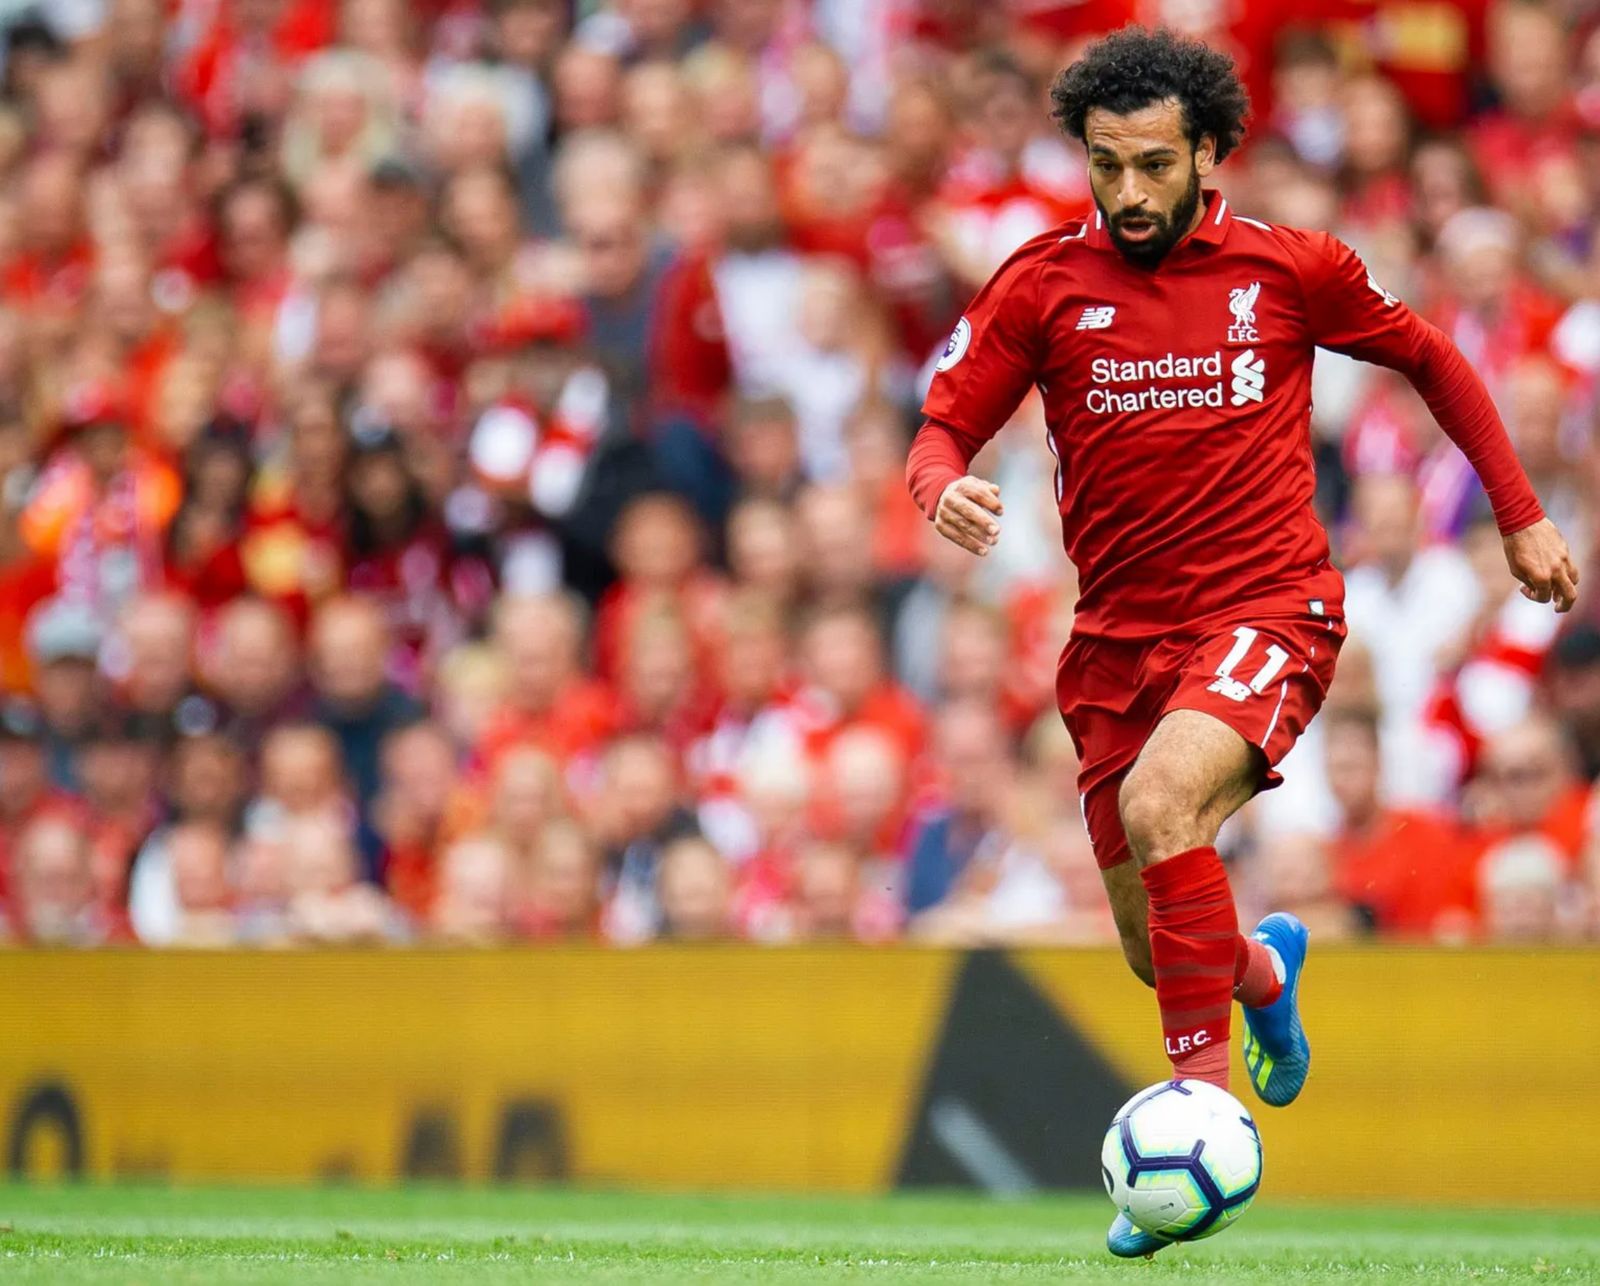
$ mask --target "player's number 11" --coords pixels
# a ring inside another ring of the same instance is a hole
[[[1234,631],[1235,643],[1216,668],[1217,679],[1210,688],[1237,701],[1243,701],[1252,693],[1259,695],[1280,672],[1289,659],[1288,653],[1276,644],[1267,644],[1265,663],[1248,683],[1233,677],[1233,669],[1244,661],[1259,637],[1259,631],[1249,626],[1239,626]]]

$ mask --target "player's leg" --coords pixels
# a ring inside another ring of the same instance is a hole
[[[1148,897],[1137,865],[1130,859],[1100,871],[1119,936],[1122,950],[1132,972],[1149,987],[1155,987],[1155,974],[1151,959],[1148,917]]]
[[[1207,713],[1190,709],[1172,709],[1162,717],[1122,782],[1118,800],[1119,814],[1131,853],[1141,870],[1213,841],[1223,822],[1257,792],[1266,766],[1259,749],[1247,743],[1235,729]]]
[[[1121,822],[1148,898],[1151,959],[1167,1054],[1177,1076],[1203,1079],[1227,1089],[1231,1010],[1242,945],[1229,879],[1213,844],[1222,823],[1257,791],[1266,765],[1259,750],[1228,725],[1205,712],[1177,708],[1163,717],[1123,782],[1119,797]]]
[[[1149,986],[1155,985],[1150,960],[1145,891],[1131,856],[1119,816],[1118,797],[1122,781],[1159,719],[1169,692],[1141,684],[1140,675],[1150,647],[1105,640],[1073,639],[1064,650],[1057,676],[1057,702],[1079,758],[1078,787],[1083,818],[1119,933],[1123,953],[1133,973]]]
[[[1147,985],[1154,987],[1154,975],[1150,959],[1146,893],[1123,832],[1118,810],[1118,797],[1124,773],[1115,772],[1084,788],[1081,800],[1085,822],[1117,929],[1123,954],[1134,975]],[[1135,742],[1130,748],[1129,759],[1138,750]]]
[[[1309,1070],[1310,1048],[1299,1020],[1296,996],[1307,943],[1304,928],[1292,916],[1269,916],[1249,939],[1240,935],[1228,879],[1213,845],[1221,823],[1258,790],[1277,784],[1273,769],[1320,708],[1344,631],[1340,621],[1317,618],[1282,618],[1238,628],[1208,640],[1189,655],[1165,714],[1124,782],[1121,798],[1123,827],[1150,899],[1152,959],[1167,1048],[1179,1075],[1196,1075],[1226,1086],[1230,996],[1245,1005],[1247,1066],[1257,1093],[1270,1104],[1284,1105],[1298,1095]]]

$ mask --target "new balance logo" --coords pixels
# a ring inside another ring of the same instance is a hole
[[[1116,310],[1114,306],[1092,306],[1085,308],[1077,324],[1076,329],[1081,331],[1085,330],[1104,329],[1110,326],[1114,318]]]
[[[1242,406],[1250,402],[1263,402],[1265,381],[1264,358],[1256,356],[1253,349],[1247,349],[1235,357],[1231,363],[1232,379],[1231,403],[1235,406]]]

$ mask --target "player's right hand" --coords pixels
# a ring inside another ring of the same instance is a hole
[[[1000,529],[997,519],[1003,512],[998,485],[968,474],[950,483],[941,495],[934,519],[935,528],[940,535],[976,555],[985,556],[998,540]]]
[[[1557,614],[1570,611],[1577,599],[1578,570],[1572,559],[1566,541],[1547,517],[1502,539],[1508,565],[1513,575],[1522,585],[1522,594],[1535,603],[1554,603]]]

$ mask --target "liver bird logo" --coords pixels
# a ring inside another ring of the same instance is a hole
[[[1229,307],[1235,322],[1229,329],[1228,340],[1233,343],[1253,343],[1259,338],[1256,328],[1255,307],[1261,291],[1261,282],[1255,281],[1248,286],[1231,289],[1229,297]]]

